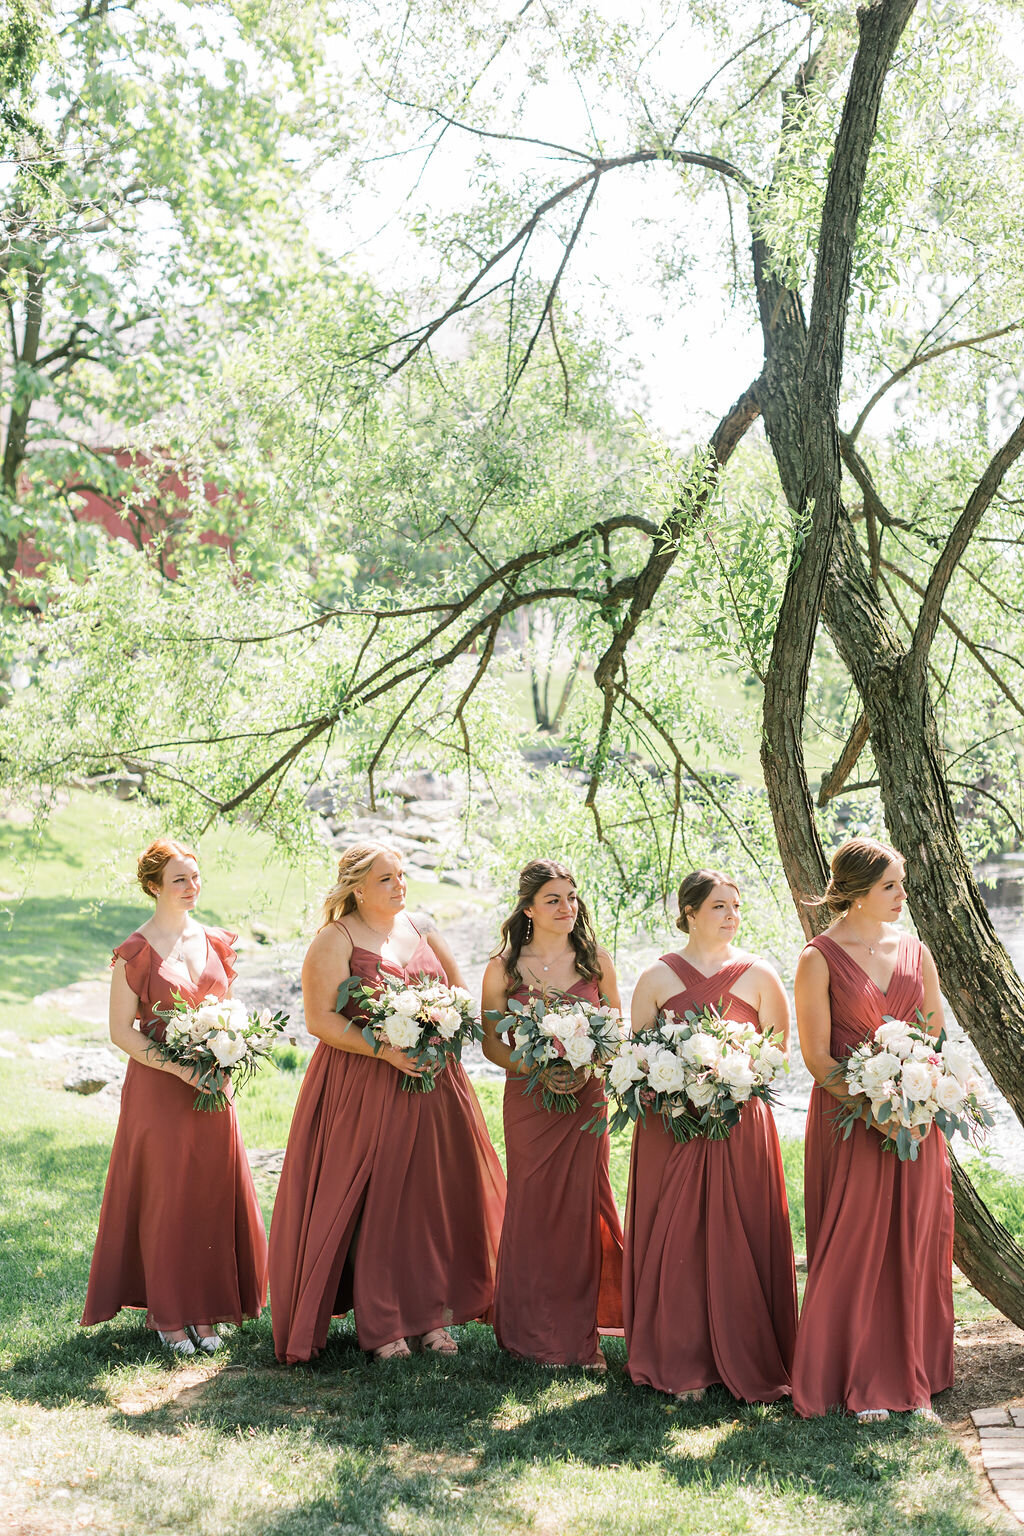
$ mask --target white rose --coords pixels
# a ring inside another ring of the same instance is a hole
[[[620,1095],[625,1094],[633,1083],[639,1080],[643,1075],[638,1067],[634,1056],[630,1053],[617,1056],[614,1060],[608,1072],[608,1080],[614,1092]]]
[[[939,1108],[949,1113],[955,1113],[959,1111],[965,1101],[965,1090],[956,1077],[947,1076],[940,1079],[934,1090],[934,1097]]]
[[[532,1038],[529,1030],[520,1025],[514,1028],[513,1035],[515,1046],[521,1048],[527,1045]]]
[[[924,1063],[909,1061],[904,1064],[901,1084],[904,1095],[914,1101],[924,1101],[930,1096],[933,1086],[932,1073]]]
[[[209,1048],[222,1068],[229,1068],[235,1066],[247,1052],[246,1042],[241,1037],[222,1030],[212,1035],[208,1043]]]
[[[450,989],[453,1000],[466,1003],[474,1000],[471,992],[465,988],[461,987],[454,987]]]
[[[688,1099],[697,1107],[704,1107],[711,1103],[717,1095],[717,1085],[712,1077],[692,1083],[687,1090]]]
[[[564,1043],[566,1058],[572,1067],[577,1070],[592,1059],[595,1047],[593,1041],[589,1036],[582,1034],[573,1034]]]
[[[984,1100],[986,1089],[983,1079],[975,1073],[969,1073],[963,1086],[967,1096],[976,1098],[980,1101]]]
[[[690,1026],[684,1022],[674,1021],[676,1022],[667,1022],[662,1025],[660,1032],[667,1040],[678,1041],[680,1036],[688,1033]]]
[[[883,1021],[874,1034],[874,1040],[891,1050],[893,1041],[906,1041],[908,1053],[911,1045],[907,1033],[910,1026],[903,1020],[892,1019]]]
[[[414,1047],[419,1041],[421,1029],[418,1023],[408,1015],[395,1011],[383,1021],[383,1029],[388,1041],[393,1047],[404,1050]]]
[[[950,1072],[963,1084],[972,1073],[973,1065],[969,1052],[961,1042],[946,1039],[940,1051],[948,1072]]]
[[[889,1051],[884,1051],[870,1058],[861,1065],[860,1076],[869,1094],[884,1081],[893,1077],[899,1072],[901,1063],[899,1057]]]
[[[683,1065],[672,1051],[662,1050],[653,1055],[648,1071],[648,1081],[650,1086],[656,1093],[677,1092],[683,1088],[685,1081],[685,1071]]]
[[[216,1002],[205,1002],[198,1007],[192,1017],[189,1029],[189,1034],[193,1040],[200,1040],[207,1032],[219,1030],[221,1026],[220,1015]]]
[[[934,1044],[923,1041],[914,1041],[912,1046],[911,1055],[912,1059],[919,1062],[928,1061],[930,1057],[936,1053]]]
[[[414,990],[407,989],[398,993],[389,999],[390,1005],[396,1014],[411,1018],[417,1014],[421,1006],[421,999]]]
[[[458,1031],[462,1022],[462,1016],[456,1007],[449,1007],[441,1010],[441,1018],[436,1022],[437,1033],[447,1040],[452,1039]]]
[[[733,1090],[733,1097],[737,1097],[735,1090],[747,1090],[747,1096],[756,1079],[756,1075],[752,1069],[749,1058],[744,1052],[730,1052],[720,1059],[716,1066],[717,1076]]]
[[[786,1059],[785,1052],[778,1046],[772,1043],[766,1043],[762,1048],[759,1054],[759,1058],[762,1063],[773,1070],[777,1070],[785,1064]]]
[[[682,1045],[680,1050],[685,1059],[694,1065],[708,1067],[713,1066],[720,1056],[720,1048],[717,1042],[709,1035],[698,1032]]]

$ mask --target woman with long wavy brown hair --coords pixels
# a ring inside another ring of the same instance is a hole
[[[309,947],[302,970],[306,1027],[320,1039],[296,1103],[271,1227],[270,1262],[272,1316],[277,1357],[288,1364],[308,1360],[323,1350],[331,1317],[354,1308],[358,1342],[377,1359],[406,1358],[416,1349],[454,1355],[458,1347],[447,1327],[485,1316],[491,1305],[505,1181],[475,1095],[459,1061],[449,1061],[431,1092],[402,1092],[403,1077],[421,1075],[414,1062],[399,1048],[376,1049],[363,1037],[358,1000],[335,1012],[339,986],[352,974],[377,987],[382,973],[403,978],[410,987],[425,975],[461,987],[460,969],[439,932],[422,933],[405,912],[405,883],[400,853],[378,842],[352,844],[339,859],[337,883],[325,901],[324,922]]]
[[[501,926],[501,944],[484,973],[482,1006],[486,1056],[507,1071],[504,1106],[508,1193],[495,1288],[494,1325],[499,1344],[511,1353],[547,1364],[573,1364],[605,1369],[597,1332],[622,1332],[621,1287],[622,1231],[610,1185],[608,1135],[593,1135],[585,1126],[605,1105],[601,1084],[561,1062],[546,1069],[548,1089],[577,1097],[576,1111],[552,1113],[524,1094],[524,1077],[490,1013],[505,1015],[510,999],[574,997],[619,1008],[617,981],[610,957],[597,944],[587,909],[569,869],[553,860],[535,859],[521,871],[516,905]]]

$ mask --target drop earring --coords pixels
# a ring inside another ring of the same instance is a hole
[[[526,935],[525,936],[524,943],[529,943],[532,936],[533,926],[531,917],[527,917]]]

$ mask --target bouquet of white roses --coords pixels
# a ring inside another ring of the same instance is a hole
[[[701,1135],[709,1139],[726,1139],[739,1120],[743,1106],[754,1097],[772,1103],[774,1078],[789,1066],[781,1040],[771,1032],[762,1034],[755,1025],[723,1017],[707,1004],[701,1011],[687,1011],[681,1020],[671,1012],[659,1012],[654,1025],[625,1042],[608,1070],[606,1082],[616,1106],[610,1126],[618,1130],[651,1113],[660,1114],[667,1130],[681,1143]]]
[[[174,993],[175,1010],[154,1010],[165,1022],[164,1040],[151,1039],[147,1049],[163,1059],[191,1068],[196,1076],[197,1092],[193,1108],[204,1111],[216,1111],[226,1108],[229,1102],[225,1091],[229,1077],[236,1088],[242,1086],[270,1056],[275,1045],[288,1026],[288,1015],[267,1009],[250,1012],[238,1000],[207,998],[195,1006],[186,1003],[179,993]]]
[[[598,1005],[567,995],[553,1001],[536,995],[525,1004],[516,999],[508,999],[506,1015],[497,1011],[487,1014],[499,1027],[512,1030],[515,1043],[510,1058],[528,1069],[524,1096],[539,1096],[545,1110],[574,1113],[579,1102],[575,1093],[557,1091],[549,1086],[547,1068],[563,1063],[572,1073],[584,1069],[588,1076],[596,1075],[615,1055],[622,1042],[623,1028],[619,1011],[607,1005]]]
[[[389,1047],[403,1051],[424,1074],[418,1078],[403,1074],[402,1088],[408,1092],[425,1092],[433,1090],[437,1073],[445,1067],[449,1056],[461,1061],[462,1046],[468,1041],[482,1039],[482,1030],[475,1016],[471,994],[465,988],[449,986],[438,978],[423,973],[414,985],[381,971],[375,985],[358,976],[350,976],[340,985],[335,1008],[338,1013],[354,998],[365,1018],[361,1034],[377,1053]]]
[[[858,1121],[896,1124],[896,1134],[883,1136],[882,1149],[896,1152],[901,1161],[917,1159],[920,1141],[912,1132],[935,1125],[949,1142],[958,1131],[976,1145],[994,1121],[983,1100],[984,1085],[966,1048],[960,1043],[949,1039],[944,1030],[936,1037],[922,1027],[927,1021],[918,1011],[915,1023],[887,1016],[872,1037],[853,1049],[832,1075],[855,1097],[852,1103],[838,1105],[834,1115],[846,1139]]]

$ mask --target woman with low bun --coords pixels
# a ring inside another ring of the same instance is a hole
[[[505,1070],[504,1121],[509,1195],[498,1258],[493,1324],[499,1344],[511,1354],[550,1365],[578,1365],[601,1371],[607,1368],[597,1333],[622,1333],[621,1267],[622,1231],[610,1184],[608,1135],[588,1132],[587,1123],[606,1106],[601,1082],[560,1062],[546,1069],[548,1088],[577,1096],[574,1112],[549,1112],[525,1095],[520,1066],[511,1060],[511,1041],[500,1036],[488,1012],[505,1014],[510,998],[523,1002],[538,994],[553,1001],[569,997],[620,1008],[616,975],[609,955],[597,945],[590,917],[570,869],[552,860],[536,859],[521,870],[516,905],[501,926],[501,945],[484,972],[482,1007],[486,1056]]]
[[[773,1116],[761,1099],[751,1099],[726,1140],[697,1137],[680,1145],[657,1116],[637,1123],[632,1146],[624,1260],[624,1313],[631,1379],[687,1400],[699,1400],[708,1386],[720,1382],[737,1400],[768,1403],[788,1395],[796,1328],[796,1283],[781,1151]],[[681,952],[668,952],[640,975],[631,1003],[634,1032],[651,1026],[662,1009],[681,1015],[711,1005],[723,1015],[778,1034],[788,1051],[789,1011],[785,992],[772,965],[734,946],[740,920],[740,892],[734,880],[720,871],[701,869],[688,874],[679,887],[677,926],[688,938]]]
[[[953,1383],[952,1216],[951,1169],[943,1136],[926,1132],[914,1161],[901,1161],[881,1144],[890,1127],[858,1120],[845,1140],[838,1134],[832,1111],[849,1097],[835,1077],[844,1056],[873,1035],[886,1016],[914,1022],[920,1011],[930,1032],[939,1034],[943,1019],[938,977],[930,952],[917,938],[894,928],[905,901],[905,867],[901,855],[888,844],[854,837],[836,851],[824,900],[836,920],[804,948],[798,963],[794,990],[802,1056],[816,1081],[811,1093],[805,1141],[805,1194],[808,1272],[793,1374],[794,1407],[802,1417],[818,1416],[838,1406],[865,1422],[887,1419],[890,1411],[913,1411],[932,1417],[931,1397]]]
[[[236,935],[198,922],[193,916],[202,884],[193,851],[171,838],[159,838],[138,859],[138,882],[155,903],[154,915],[113,951],[110,1005],[110,1037],[129,1056],[82,1321],[87,1326],[110,1319],[123,1307],[144,1309],[161,1342],[175,1354],[213,1353],[221,1344],[215,1325],[258,1316],[266,1298],[268,1244],[234,1108],[205,1113],[195,1109],[196,1082],[188,1068],[160,1059],[146,1047],[149,1039],[162,1039],[165,1024],[157,1010],[173,1010],[177,993],[190,1005],[231,996]]]
[[[307,1070],[295,1108],[271,1225],[270,1254],[271,1303],[276,1354],[286,1364],[307,1361],[324,1349],[331,1317],[354,1309],[359,1344],[377,1359],[407,1358],[415,1349],[453,1355],[458,1347],[447,1326],[483,1317],[490,1307],[506,1184],[475,1095],[460,1063],[450,1060],[431,1092],[403,1092],[402,1078],[420,1075],[413,1061],[399,1048],[376,1051],[363,1037],[357,999],[335,1012],[339,985],[353,974],[374,986],[384,971],[413,985],[424,975],[461,987],[460,971],[448,945],[436,930],[421,934],[404,910],[406,889],[400,854],[380,842],[351,844],[339,858],[337,882],[325,901],[323,922],[306,953],[302,976],[306,1026],[320,1041]]]

